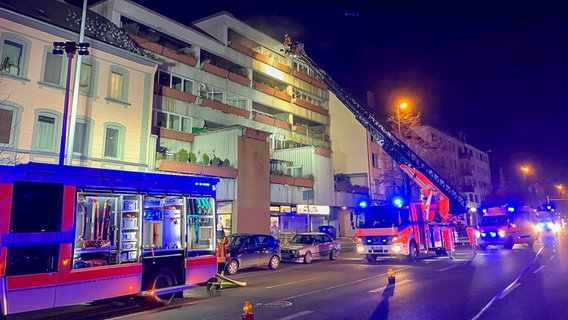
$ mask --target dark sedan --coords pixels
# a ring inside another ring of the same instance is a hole
[[[278,241],[270,235],[262,234],[237,233],[229,236],[229,248],[230,258],[225,267],[225,274],[231,275],[235,274],[239,270],[245,268],[261,266],[267,266],[272,270],[277,269],[280,262],[280,247]]]

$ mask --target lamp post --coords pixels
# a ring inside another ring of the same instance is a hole
[[[408,106],[406,102],[402,102],[396,109],[397,122],[398,132],[398,136],[402,141],[401,128],[400,109],[406,109]]]
[[[530,170],[531,169],[527,166],[523,166],[522,168],[521,166],[521,171],[523,175],[524,182],[526,183],[526,175]]]
[[[88,55],[88,51],[89,43],[78,43],[71,41],[65,42],[53,42],[54,48],[51,52],[55,55],[61,55],[65,52],[68,59],[68,63],[66,84],[64,106],[63,118],[62,125],[62,132],[60,144],[59,165],[63,165],[64,163],[65,152],[67,133],[67,126],[69,103],[70,84],[71,76],[72,59],[77,52],[80,55]]]

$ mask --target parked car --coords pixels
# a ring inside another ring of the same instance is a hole
[[[281,255],[282,261],[289,261],[309,264],[314,259],[324,259],[335,260],[340,252],[341,250],[340,242],[331,238],[328,234],[321,232],[307,232],[303,233],[299,233],[293,236],[287,245],[281,246]]]
[[[225,274],[230,275],[236,274],[238,270],[245,268],[263,266],[267,266],[272,270],[277,269],[281,260],[279,243],[272,235],[265,234],[237,233],[232,234],[228,237],[229,245],[229,253],[230,257],[225,266]]]

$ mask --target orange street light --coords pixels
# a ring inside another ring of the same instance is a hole
[[[531,169],[527,166],[523,166],[522,168],[521,166],[521,170],[523,174],[523,177],[526,183],[526,175],[530,170]]]
[[[406,102],[402,102],[396,109],[397,122],[398,130],[398,135],[402,140],[401,129],[401,124],[400,113],[400,109],[405,109],[409,106],[408,105]]]
[[[559,195],[560,195],[562,194],[563,186],[560,184],[554,186],[558,189],[557,190]]]

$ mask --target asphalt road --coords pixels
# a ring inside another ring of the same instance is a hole
[[[435,256],[421,257],[417,263],[410,265],[389,258],[372,264],[366,262],[353,251],[342,252],[337,261],[321,260],[308,265],[283,263],[278,269],[273,271],[263,268],[243,270],[233,277],[236,281],[246,282],[246,286],[226,286],[220,290],[208,290],[204,286],[184,293],[185,299],[178,299],[168,308],[146,309],[132,304],[114,301],[93,305],[84,305],[36,314],[37,318],[23,317],[10,317],[9,319],[124,319],[130,320],[207,319],[240,319],[244,301],[251,301],[254,319],[284,320],[303,319],[513,319],[568,319],[568,234],[545,246],[539,240],[532,249],[524,245],[517,245],[511,250],[496,248],[475,253],[469,246],[459,246],[453,259]],[[388,284],[387,271],[390,267],[394,270],[396,279],[394,284]]]

